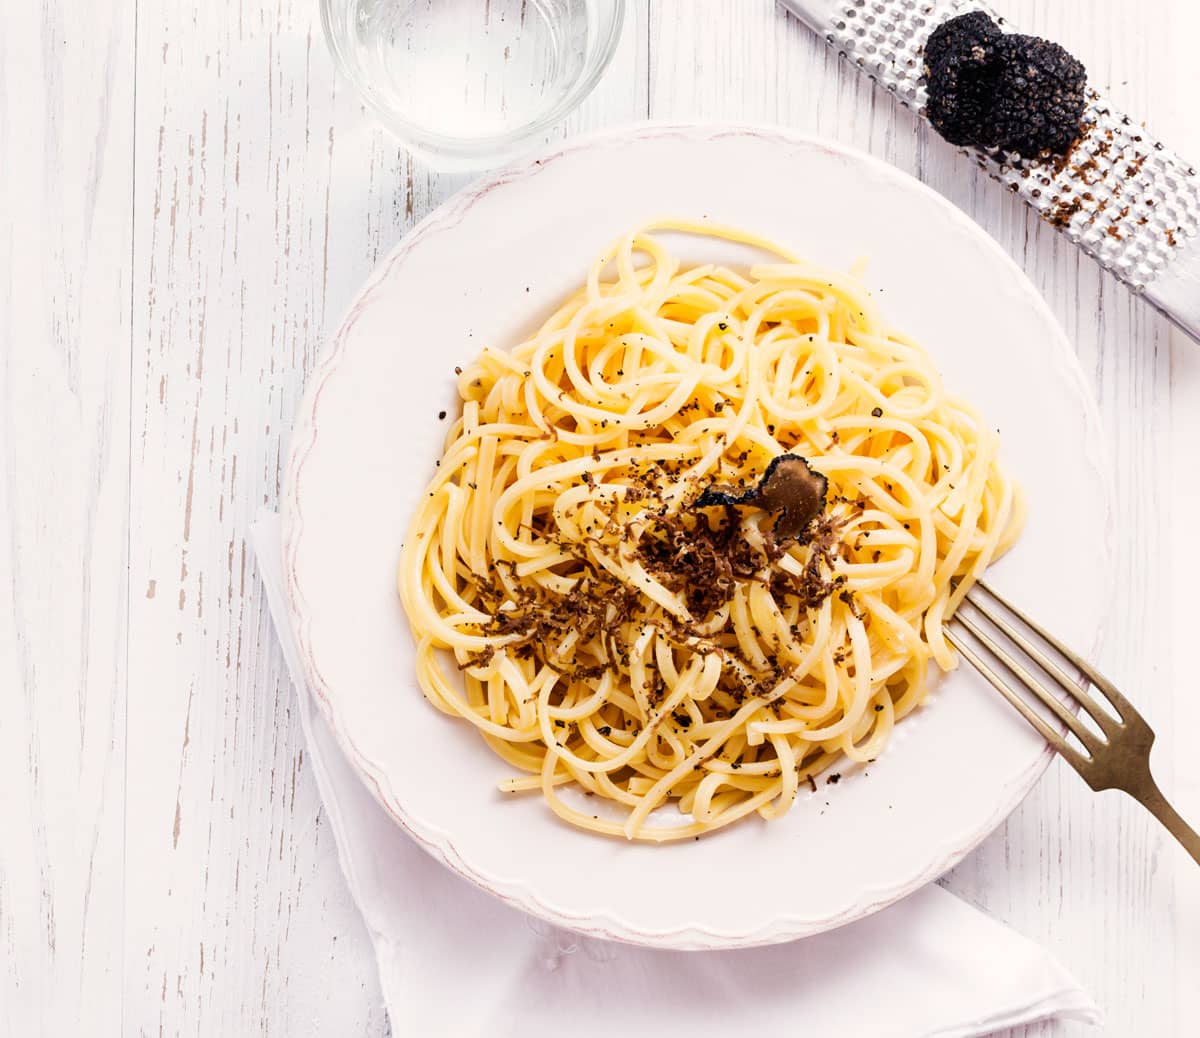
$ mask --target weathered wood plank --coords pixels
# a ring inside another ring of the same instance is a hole
[[[0,1032],[7,1034],[75,1034],[80,1021],[97,1021],[97,1033],[118,1033],[121,1020],[128,473],[134,47],[132,10],[120,4],[102,1],[68,10],[49,1],[0,7],[0,414],[0,790]]]

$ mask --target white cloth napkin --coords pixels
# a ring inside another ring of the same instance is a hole
[[[644,949],[576,935],[529,917],[478,890],[433,860],[398,828],[365,788],[341,751],[307,686],[287,614],[278,515],[263,512],[252,529],[258,564],[285,660],[295,683],[309,756],[338,848],[342,869],[374,942],[382,988],[395,1033],[426,1038],[556,1038],[655,1033],[693,1038],[727,1038],[731,1034],[806,1032],[884,1038],[967,1038],[1056,1016],[1098,1025],[1101,1013],[1071,975],[1048,952],[933,884],[886,910],[836,931],[784,945],[727,952],[675,952]]]

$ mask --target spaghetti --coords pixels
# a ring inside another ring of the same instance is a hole
[[[592,265],[585,285],[528,341],[507,352],[487,349],[457,377],[462,410],[405,539],[398,586],[416,641],[417,677],[432,705],[467,721],[517,773],[501,789],[540,791],[556,814],[582,829],[656,842],[698,836],[755,813],[770,820],[786,813],[803,785],[841,758],[869,762],[883,751],[894,725],[926,698],[928,661],[948,670],[956,664],[942,628],[974,579],[1017,538],[1024,516],[1019,492],[997,462],[999,439],[969,406],[944,392],[939,375],[920,346],[888,330],[857,277],[816,267],[780,247],[738,230],[663,220],[626,235]],[[750,494],[774,460],[787,453],[821,481],[819,508],[794,531]],[[774,258],[744,273],[709,264],[684,269],[654,232],[708,235],[762,248]]]

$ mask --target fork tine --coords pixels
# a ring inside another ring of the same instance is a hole
[[[989,609],[979,599],[968,594],[966,601],[1002,633],[1007,636],[1016,647],[1033,660],[1068,694],[1072,696],[1103,731],[1111,737],[1111,728],[1119,722],[1083,691],[1077,678],[1070,674],[1026,636],[1020,632],[993,608]],[[1008,605],[1000,600],[1001,605]]]
[[[1051,646],[1083,674],[1089,682],[1103,693],[1123,721],[1143,720],[1131,703],[1119,692],[1113,683],[1088,662],[999,594],[989,585],[981,580],[975,584]],[[1087,705],[1086,697],[1081,695],[1077,685],[1071,679],[1068,688],[1083,705]],[[1032,653],[1041,665],[1043,656]],[[972,600],[972,604],[979,608],[978,603]],[[997,626],[1004,626],[997,620]]]
[[[960,611],[955,615],[954,620],[970,631],[977,641],[995,657],[1074,734],[1090,753],[1094,753],[1098,741],[1095,735],[1049,690],[1044,687],[1022,664],[972,620]],[[1031,650],[1027,644],[985,612],[981,613],[1012,637],[1017,647],[1025,651]],[[1036,659],[1036,654],[1029,652]]]
[[[1050,726],[1046,720],[1009,687],[983,659],[954,631],[948,627],[944,629],[947,637],[958,650],[985,678],[1045,739],[1073,767],[1082,774],[1089,762],[1055,730]]]

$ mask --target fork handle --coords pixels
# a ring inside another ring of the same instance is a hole
[[[1144,790],[1133,794],[1163,825],[1176,839],[1199,865],[1200,863],[1200,836],[1179,814],[1166,799],[1152,779]]]

